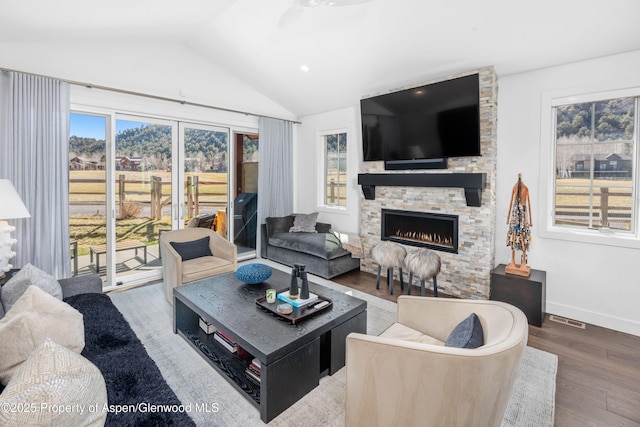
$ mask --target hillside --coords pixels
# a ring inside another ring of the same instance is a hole
[[[161,169],[169,169],[171,162],[171,127],[162,125],[149,125],[141,127],[123,130],[116,135],[116,156],[141,157],[145,164]],[[209,170],[217,172],[225,172],[227,168],[227,159],[228,136],[226,132],[218,132],[206,130],[185,129],[185,158],[187,170]],[[73,135],[69,139],[69,149],[71,157],[76,156],[104,161],[105,141],[92,138],[86,138]],[[244,149],[245,157],[251,157],[258,147],[258,141],[252,141],[247,138],[244,142]]]
[[[557,137],[568,137],[574,141],[590,137],[593,125],[596,140],[601,141],[632,140],[633,136],[634,120],[634,97],[620,99],[559,106],[557,108]]]

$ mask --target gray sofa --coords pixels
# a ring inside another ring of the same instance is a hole
[[[343,249],[337,237],[330,232],[331,224],[316,222],[316,233],[304,232],[289,232],[294,222],[295,215],[290,215],[283,217],[272,217],[266,218],[265,223],[261,225],[262,231],[261,253],[263,257],[290,266],[296,263],[305,264],[307,272],[329,279],[360,267],[360,260],[352,257],[350,252]]]

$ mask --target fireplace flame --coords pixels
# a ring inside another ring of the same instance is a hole
[[[445,237],[440,235],[436,233],[428,233],[413,231],[407,231],[397,230],[394,236],[391,237],[413,241],[420,243],[424,243],[448,247],[453,247],[453,237]]]

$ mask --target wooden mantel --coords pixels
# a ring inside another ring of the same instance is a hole
[[[486,173],[385,173],[373,174],[365,173],[363,174],[358,174],[358,184],[362,186],[362,190],[366,200],[375,200],[375,186],[382,186],[430,187],[454,188],[464,188],[467,206],[480,207],[482,199],[482,190],[485,186],[486,178]]]

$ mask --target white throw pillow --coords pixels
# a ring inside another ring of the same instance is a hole
[[[107,393],[105,381],[99,369],[85,358],[48,338],[46,338],[32,353],[24,364],[18,369],[5,389],[0,396],[0,408],[16,408],[16,410],[0,410],[0,425],[9,426],[81,426],[103,426],[108,412],[103,410],[107,402]]]
[[[59,300],[63,300],[63,295],[61,287],[58,281],[52,276],[31,264],[27,264],[9,280],[2,288],[2,292],[0,296],[1,301],[4,307],[5,312],[8,312],[13,304],[19,299],[29,286],[33,285],[38,287]]]
[[[0,383],[7,384],[15,371],[44,340],[48,337],[78,353],[84,349],[84,330],[83,315],[65,302],[60,301],[35,286],[30,286],[22,296],[12,307],[0,321],[0,375]]]

